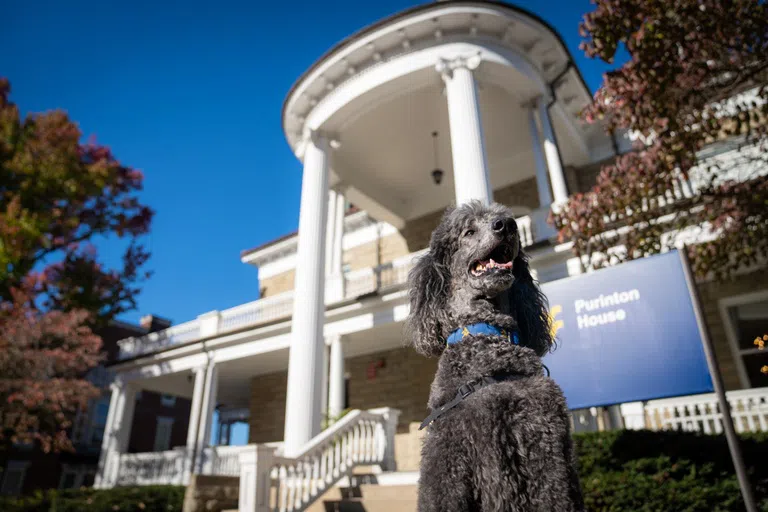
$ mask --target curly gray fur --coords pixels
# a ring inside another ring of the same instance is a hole
[[[503,206],[496,204],[486,207],[476,201],[447,211],[432,236],[428,253],[419,260],[409,276],[409,294],[411,309],[406,328],[411,343],[420,354],[440,357],[428,404],[431,410],[451,400],[461,385],[478,377],[512,372],[523,378],[483,388],[431,424],[423,446],[419,494],[419,512],[481,511],[485,512],[582,511],[583,502],[574,463],[567,406],[561,390],[553,380],[543,376],[540,357],[553,348],[546,299],[532,277],[512,213]],[[482,335],[465,337],[459,344],[446,346],[446,337],[454,330],[468,324],[482,322],[519,330],[521,345],[517,346],[500,337]],[[502,254],[513,263],[511,269],[499,268],[480,274],[471,272],[477,262]]]

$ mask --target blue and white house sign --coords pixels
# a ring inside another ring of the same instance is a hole
[[[713,389],[690,291],[687,284],[682,261],[677,251],[638,260],[591,273],[543,284],[542,288],[549,300],[551,316],[557,339],[557,349],[543,359],[553,377],[563,389],[570,409],[709,392]]]

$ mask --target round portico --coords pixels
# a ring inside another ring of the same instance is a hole
[[[491,203],[495,191],[535,177],[538,209],[532,216],[540,236],[546,228],[543,221],[552,204],[565,200],[568,193],[563,167],[585,165],[610,154],[613,145],[600,127],[581,124],[577,114],[590,100],[590,94],[559,35],[542,20],[511,5],[497,2],[442,1],[416,7],[366,28],[331,49],[300,78],[288,94],[283,111],[283,126],[287,140],[304,165],[295,282],[295,301],[286,408],[285,454],[290,455],[319,432],[320,424],[325,353],[322,325],[325,303],[324,277],[340,272],[340,261],[331,248],[339,243],[325,238],[339,223],[341,195],[377,218],[402,229],[408,222],[448,206],[475,199]],[[444,171],[441,183],[436,184],[431,171],[437,166]]]

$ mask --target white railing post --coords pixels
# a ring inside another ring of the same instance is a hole
[[[620,404],[620,411],[623,418],[625,428],[629,430],[641,430],[646,428],[645,413],[644,404],[641,402],[633,402],[629,403]]]
[[[214,310],[198,316],[197,318],[199,322],[199,337],[204,338],[214,336],[219,333],[219,327],[221,316],[219,311]]]
[[[250,445],[239,453],[240,474],[239,491],[239,503],[238,508],[239,512],[269,512],[270,506],[271,471],[274,457],[274,448],[261,445]]]
[[[382,470],[387,471],[396,471],[395,444],[395,436],[397,432],[397,428],[399,417],[401,411],[397,409],[387,407],[368,410],[369,412],[383,417],[384,423],[383,425],[384,429],[384,447],[381,465]]]

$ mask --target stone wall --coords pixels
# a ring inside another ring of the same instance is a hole
[[[183,505],[183,512],[221,512],[238,508],[239,477],[200,475],[192,475],[186,490]]]
[[[257,376],[252,379],[251,390],[249,429],[249,443],[260,443],[282,441],[284,436],[284,424],[287,382],[287,370],[276,373]]]
[[[414,350],[409,348],[400,348],[352,358],[345,360],[345,368],[349,376],[349,406],[353,409],[368,409],[380,407],[390,407],[400,410],[398,430],[406,432],[410,423],[416,421],[421,422],[427,414],[426,406],[430,388],[437,366],[437,359],[429,359],[416,354]],[[368,371],[380,361],[384,361],[384,366],[375,370],[375,375],[370,375]]]
[[[390,262],[398,258],[409,254],[408,246],[404,237],[399,233],[397,233],[382,237],[377,241],[358,246],[345,251],[343,257],[343,263],[349,266],[349,270],[357,270],[371,267]]]
[[[287,271],[265,279],[259,279],[260,293],[260,297],[262,298],[275,295],[292,290],[294,285],[295,270],[292,269]]]

